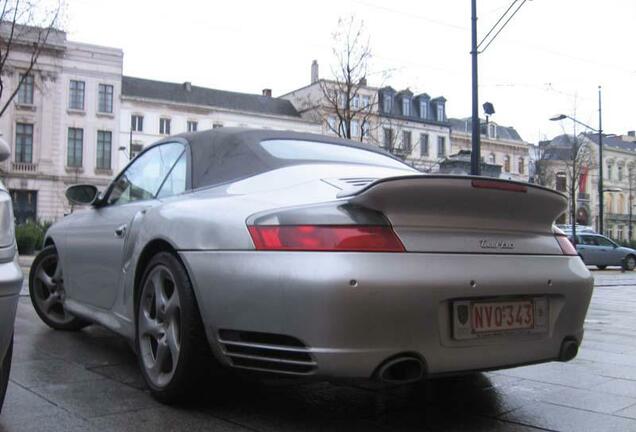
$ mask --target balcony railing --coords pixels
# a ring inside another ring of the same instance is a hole
[[[37,164],[29,162],[11,162],[11,170],[14,172],[35,173],[37,170]]]

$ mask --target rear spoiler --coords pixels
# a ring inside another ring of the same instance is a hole
[[[517,185],[521,187],[532,188],[538,189],[557,194],[567,199],[566,195],[560,192],[550,188],[530,183],[501,179],[478,176],[460,175],[442,175],[438,174],[434,175],[423,174],[419,175],[413,175],[389,177],[378,179],[359,188],[348,188],[338,193],[336,198],[347,198],[359,195],[372,188],[382,183],[401,180],[420,179],[468,179],[480,181],[493,182],[504,184]]]
[[[565,195],[552,189],[526,183],[472,176],[428,175],[415,175],[380,179],[355,191],[343,191],[337,196],[347,200],[350,204],[377,211],[385,215],[394,226],[415,226],[444,229],[508,230],[546,233],[551,231],[555,219],[567,209],[568,202]]]

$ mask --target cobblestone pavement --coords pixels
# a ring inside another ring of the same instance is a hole
[[[597,286],[586,325],[586,337],[578,357],[570,363],[553,363],[429,382],[425,385],[392,389],[373,389],[368,386],[316,383],[300,385],[240,383],[211,387],[209,395],[186,407],[165,407],[154,401],[145,389],[132,352],[122,339],[95,325],[77,333],[54,332],[43,325],[36,316],[27,297],[21,298],[16,325],[14,362],[6,403],[0,419],[0,431],[158,431],[214,431],[379,430],[526,431],[547,430],[570,431],[636,431],[636,273],[595,272]]]

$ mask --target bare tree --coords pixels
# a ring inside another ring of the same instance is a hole
[[[370,134],[372,125],[370,120],[377,105],[377,96],[375,91],[371,94],[362,94],[361,90],[366,86],[369,61],[371,57],[369,38],[365,30],[364,23],[353,17],[338,20],[338,29],[333,33],[334,46],[332,50],[335,60],[335,65],[331,67],[332,79],[320,81],[322,97],[325,111],[334,116],[335,121],[327,121],[328,127],[332,132],[341,137],[350,139],[356,135],[361,140]],[[353,134],[352,125],[357,125],[359,129],[359,134]]]
[[[402,123],[390,117],[382,117],[381,120],[376,123],[374,133],[371,134],[370,141],[375,144],[381,147],[387,151],[399,157],[406,158],[407,156],[405,147],[403,142],[402,127]]]
[[[552,171],[545,176],[554,176],[556,183],[556,188],[566,192],[569,198],[570,222],[572,226],[572,232],[574,241],[576,241],[577,199],[581,183],[595,165],[593,151],[585,139],[574,131],[574,135],[569,135],[565,134],[561,136],[560,142],[547,145],[543,158],[543,162],[546,163],[546,168]],[[559,187],[558,180],[563,178],[562,187]],[[548,164],[548,162],[558,160],[559,163],[553,164]]]
[[[4,114],[27,78],[35,66],[51,35],[59,25],[62,6],[60,0],[47,9],[41,2],[36,0],[0,0],[0,99],[4,95],[5,86],[5,72],[8,67],[7,62],[15,53],[19,52],[25,55],[18,85],[12,92],[0,109],[0,117]]]
[[[548,142],[540,142],[538,146],[535,146],[530,149],[530,164],[532,171],[533,182],[539,185],[549,187],[554,187],[555,179],[554,160],[552,160],[551,149]]]

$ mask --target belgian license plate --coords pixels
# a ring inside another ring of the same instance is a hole
[[[465,339],[478,337],[484,335],[502,334],[517,331],[537,332],[547,330],[547,298],[526,298],[525,299],[500,301],[496,300],[482,301],[457,301],[453,303],[453,331],[455,339]]]

